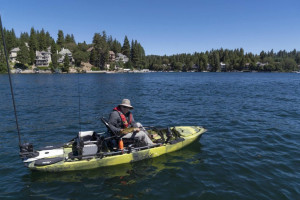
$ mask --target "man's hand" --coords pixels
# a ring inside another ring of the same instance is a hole
[[[131,132],[136,133],[140,131],[140,129],[138,128],[132,128],[134,127],[130,128],[120,129],[120,133],[124,134],[124,135],[129,133],[133,133]]]

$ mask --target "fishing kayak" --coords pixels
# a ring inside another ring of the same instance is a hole
[[[133,139],[125,140],[124,138],[124,147],[120,148],[117,141],[121,138],[113,137],[107,137],[107,132],[97,133],[93,131],[87,131],[81,132],[72,140],[58,147],[49,146],[41,150],[35,151],[30,143],[23,146],[20,154],[25,164],[29,169],[37,171],[55,172],[66,171],[86,170],[134,162],[155,157],[178,150],[186,146],[200,138],[206,129],[200,126],[174,126],[176,127],[162,128],[149,128],[147,131],[154,144],[150,146],[146,146]]]

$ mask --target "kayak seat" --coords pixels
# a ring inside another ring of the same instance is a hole
[[[97,141],[97,136],[96,132],[92,131],[80,131],[78,134],[78,138],[80,138],[80,140],[84,142],[89,141]]]

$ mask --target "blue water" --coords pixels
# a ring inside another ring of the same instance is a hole
[[[176,199],[270,199],[274,200],[293,199],[300,199],[300,75],[289,73],[149,73],[145,74],[36,74],[29,75],[19,74],[12,75],[18,117],[22,141],[30,141],[36,149],[51,144],[58,144],[73,138],[79,130],[90,130],[101,131],[106,130],[99,120],[101,116],[108,116],[113,107],[120,103],[123,98],[129,98],[135,108],[133,112],[136,120],[148,126],[201,125],[208,129],[200,140],[181,150],[157,158],[119,166],[102,168],[94,170],[63,173],[48,173],[32,172],[24,167],[18,155],[18,140],[8,79],[8,75],[0,75],[0,125],[1,129],[0,142],[0,199]]]

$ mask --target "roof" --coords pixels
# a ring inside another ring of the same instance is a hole
[[[63,55],[67,54],[71,54],[70,50],[68,49],[63,48],[59,53],[59,54]]]
[[[12,52],[16,52],[20,51],[20,48],[18,47],[14,48],[10,51]]]
[[[86,50],[89,52],[91,52],[94,48],[95,47],[91,47]]]

